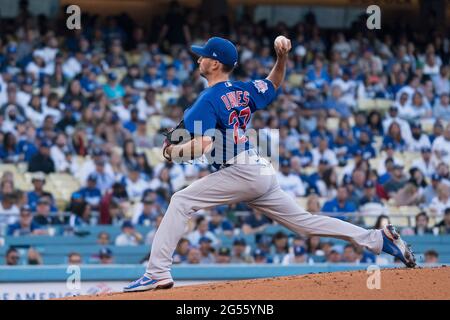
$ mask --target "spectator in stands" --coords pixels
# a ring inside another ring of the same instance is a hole
[[[210,238],[206,237],[201,237],[199,240],[198,247],[201,253],[201,256],[200,263],[205,264],[210,264],[215,262],[215,258],[213,254],[214,250],[212,246],[211,245],[212,241]]]
[[[28,200],[28,204],[31,208],[34,212],[35,211],[37,206],[38,200],[42,197],[47,197],[53,200],[53,198],[52,194],[44,190],[44,186],[46,181],[44,172],[37,172],[32,175],[32,182],[34,189],[33,191],[28,192],[27,196]]]
[[[209,237],[212,241],[212,245],[214,246],[218,245],[219,242],[217,238],[212,232],[208,230],[208,222],[204,216],[199,216],[196,221],[196,225],[195,230],[188,234],[187,238],[188,238],[191,243],[195,245],[199,243],[200,238],[205,237]]]
[[[442,136],[436,138],[433,142],[432,146],[432,150],[434,155],[437,159],[438,160],[445,163],[450,163],[450,123],[448,123],[444,131]]]
[[[98,257],[99,259],[99,263],[102,264],[112,264],[114,260],[113,255],[113,253],[109,248],[105,247],[101,249],[100,249]]]
[[[264,231],[272,222],[269,218],[262,214],[262,212],[257,210],[253,210],[250,214],[244,221],[243,225],[242,226],[242,230],[244,234],[251,234],[260,233]]]
[[[119,103],[120,99],[124,97],[125,95],[125,90],[123,86],[119,83],[118,82],[118,75],[114,72],[110,72],[108,75],[107,82],[108,83],[104,84],[103,89],[108,99],[113,103]]]
[[[441,178],[437,173],[433,173],[431,177],[431,183],[425,188],[423,192],[425,204],[428,207],[433,199],[437,196],[437,189],[440,184],[441,180]]]
[[[432,111],[430,106],[429,104],[424,98],[421,92],[417,91],[413,94],[411,103],[407,104],[403,115],[406,120],[419,120],[424,118],[428,118],[432,115]]]
[[[232,252],[231,259],[231,263],[251,263],[253,262],[253,258],[249,255],[246,253],[247,245],[246,240],[243,238],[236,238],[233,242]]]
[[[338,246],[333,246],[327,256],[327,260],[325,260],[329,263],[340,263],[342,260],[342,248]]]
[[[34,234],[32,235],[46,234],[46,231],[41,229],[33,220],[31,208],[27,205],[20,208],[20,212],[19,221],[8,226],[7,233],[8,236],[18,236],[29,235]]]
[[[404,187],[403,187],[394,194],[392,198],[393,198],[396,206],[411,206],[418,205],[423,202],[423,198],[419,190],[418,186],[414,183],[410,181],[406,183]]]
[[[61,132],[57,134],[55,138],[54,145],[50,149],[50,156],[53,161],[55,165],[55,172],[70,172],[70,164],[66,158],[66,153],[69,151],[67,145],[67,139],[65,134]]]
[[[100,232],[97,237],[97,244],[99,245],[106,246],[110,244],[110,235],[106,232]]]
[[[389,197],[393,197],[395,194],[397,192],[406,185],[408,179],[404,176],[403,171],[403,165],[399,164],[394,164],[392,173],[390,178],[383,186],[384,190],[388,193]]]
[[[6,251],[5,258],[5,264],[8,266],[15,266],[19,264],[20,257],[19,253],[17,249],[13,247],[11,247]]]
[[[437,251],[433,250],[427,250],[424,254],[424,263],[429,264],[435,264],[439,263],[439,255]]]
[[[100,224],[108,224],[115,223],[121,220],[122,217],[115,214],[113,211],[118,211],[120,208],[119,203],[128,203],[128,196],[124,185],[117,182],[112,185],[112,190],[104,195],[101,201],[100,206]]]
[[[450,103],[449,92],[444,92],[440,94],[440,100],[436,99],[436,101],[433,108],[433,114],[434,118],[439,119],[441,119],[448,122],[450,121]],[[447,82],[448,84],[448,79]]]
[[[187,259],[185,263],[190,264],[200,264],[201,260],[201,254],[200,250],[196,247],[191,247],[189,250],[187,257]]]
[[[378,230],[384,228],[384,226],[385,226],[391,223],[390,220],[390,218],[386,215],[382,214],[378,216],[374,226],[373,229]]]
[[[431,148],[431,144],[429,139],[427,135],[422,131],[422,127],[420,123],[421,122],[413,122],[410,127],[411,127],[411,139],[407,140],[408,150],[414,152],[419,152],[424,148]]]
[[[426,177],[431,178],[433,174],[434,172],[435,174],[435,167],[432,161],[432,158],[431,147],[422,147],[420,151],[421,151],[421,158],[419,159],[415,159],[410,167],[419,169]]]
[[[333,167],[331,167],[326,169],[323,173],[322,179],[316,182],[316,185],[318,188],[321,196],[324,197],[328,199],[332,198],[336,196],[337,188],[337,175]]]
[[[348,199],[348,192],[345,186],[340,186],[337,190],[337,194],[335,198],[326,202],[325,203],[322,208],[322,212],[329,213],[351,213],[356,211],[356,205]],[[348,217],[344,216],[334,216],[337,218],[345,220]]]
[[[324,137],[318,139],[319,141],[318,146],[312,150],[313,159],[313,163],[311,163],[315,166],[318,166],[320,161],[322,160],[326,160],[327,164],[331,166],[335,166],[339,164],[338,163],[336,155],[333,150],[329,148],[329,144],[328,140]]]
[[[41,265],[43,264],[43,260],[40,254],[37,250],[33,248],[29,248],[27,252],[27,264],[30,265]]]
[[[445,209],[443,220],[435,226],[438,228],[439,232],[439,234],[445,235],[450,234],[450,207],[449,207]]]
[[[121,228],[122,232],[116,237],[115,241],[115,245],[118,246],[136,246],[140,244],[143,240],[143,238],[141,234],[136,230],[131,222],[132,221],[125,220],[127,221],[124,221]]]
[[[429,228],[429,218],[426,212],[422,211],[416,215],[415,220],[414,234],[417,235],[431,234],[433,229]]]
[[[319,236],[311,236],[307,238],[305,244],[306,245],[307,253],[313,255],[322,255],[325,253],[321,250],[321,246],[322,244]]]
[[[125,184],[128,196],[132,201],[139,201],[143,197],[144,191],[149,188],[149,184],[142,178],[140,174],[140,170],[137,164],[133,164],[128,166],[128,176],[124,179],[123,183]]]
[[[101,192],[103,194],[113,185],[114,181],[114,177],[106,171],[106,170],[105,166],[106,162],[104,158],[100,158],[95,160],[94,165],[95,163],[95,170],[89,174],[95,176],[96,176],[97,182],[97,187]]]
[[[342,256],[342,262],[347,263],[358,263],[359,261],[359,257],[356,249],[354,245],[350,244],[347,244],[344,248],[344,250]]]
[[[256,248],[253,253],[253,255],[254,263],[258,264],[262,264],[269,263],[265,252],[262,250],[258,248]]]
[[[231,252],[229,248],[227,247],[220,247],[217,251],[216,257],[215,259],[216,263],[221,264],[229,264],[231,261]]]
[[[76,252],[72,252],[68,254],[68,265],[81,265],[82,263],[82,258],[80,254]]]
[[[8,193],[3,195],[1,200],[0,201],[0,222],[3,222],[7,224],[12,223],[16,221],[19,215],[19,208],[16,206],[15,201],[16,203],[16,198],[14,194],[12,193]]]
[[[283,191],[284,191],[293,197],[297,197],[305,195],[305,188],[302,181],[298,175],[293,174],[291,168],[289,159],[283,159],[280,164],[280,171],[277,175],[277,178]]]
[[[371,180],[367,180],[364,185],[364,194],[362,198],[360,199],[359,204],[361,206],[365,205],[369,203],[374,203],[382,205],[381,199],[378,196],[376,192],[375,183]]]
[[[210,219],[208,223],[208,227],[209,231],[210,231],[217,235],[222,234],[229,236],[233,236],[234,229],[233,224],[224,216],[225,214],[224,210],[221,209],[223,208],[213,208],[212,210],[211,208],[209,215]]]
[[[450,207],[450,188],[447,184],[441,183],[437,188],[437,196],[434,197],[431,202],[429,208],[430,206],[430,211],[432,215],[437,217],[441,217],[444,215],[444,211],[448,208]]]
[[[47,197],[41,197],[38,201],[36,209],[36,213],[33,219],[33,222],[42,227],[49,226],[57,225],[61,224],[61,221],[58,216],[52,215],[51,212],[51,203],[49,198]]]
[[[178,243],[177,247],[175,250],[173,257],[173,263],[175,264],[184,263],[187,261],[190,248],[190,243],[188,239],[184,238],[182,238]]]
[[[87,181],[87,185],[79,190],[77,192],[81,194],[82,198],[90,205],[93,210],[98,210],[99,208],[100,203],[102,194],[99,188],[97,188],[97,175],[91,173],[88,177]]]
[[[70,206],[69,209],[70,213],[69,220],[68,224],[72,227],[83,226],[90,225],[91,223],[91,206],[83,199],[80,201],[73,201]]]
[[[298,264],[302,264],[308,262],[308,255],[306,250],[305,247],[301,246],[294,246],[293,249],[293,253],[290,253],[284,256],[282,263],[283,265]]]
[[[28,172],[37,172],[41,171],[47,174],[55,172],[55,166],[53,161],[50,155],[50,145],[46,141],[42,141],[39,148],[39,152],[32,157],[29,162],[28,167]]]
[[[279,231],[273,235],[272,241],[271,256],[273,260],[273,263],[278,264],[282,263],[284,256],[289,253],[289,248],[288,237],[283,231]]]
[[[156,202],[154,196],[149,193],[143,197],[142,202],[142,208],[140,205],[140,210],[135,212],[140,212],[140,214],[134,216],[138,216],[138,218],[136,222],[138,225],[142,225],[149,226],[155,222],[156,218],[162,214],[161,210],[159,206]]]
[[[400,152],[407,150],[406,139],[404,138],[405,134],[401,129],[401,126],[395,121],[389,125],[389,126],[383,140],[383,144],[385,147],[388,143],[392,143],[394,147],[395,151]]]

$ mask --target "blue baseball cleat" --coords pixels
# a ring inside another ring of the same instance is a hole
[[[399,234],[393,226],[389,224],[382,229],[383,241],[383,246],[382,251],[400,259],[408,268],[414,268],[416,265],[415,257],[410,247],[406,242],[402,240]]]
[[[132,292],[145,291],[157,289],[167,289],[172,288],[174,283],[172,279],[169,279],[155,280],[151,278],[146,275],[143,276],[137,280],[132,282],[126,286],[123,290],[125,292]]]

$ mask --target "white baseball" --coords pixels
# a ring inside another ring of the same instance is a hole
[[[285,36],[279,35],[281,36],[277,36],[274,42],[275,46],[278,48],[283,48],[287,49],[289,46],[289,41]]]

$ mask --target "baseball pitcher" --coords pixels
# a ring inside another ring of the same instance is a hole
[[[332,237],[343,239],[364,247],[376,254],[385,252],[398,258],[408,267],[415,267],[415,258],[409,247],[401,238],[393,226],[389,225],[381,230],[368,230],[335,218],[319,215],[313,215],[298,206],[294,199],[281,190],[272,166],[268,161],[261,157],[244,133],[253,113],[268,106],[276,97],[276,91],[281,85],[285,76],[286,64],[291,46],[290,40],[283,36],[278,36],[274,44],[277,57],[275,64],[267,78],[248,82],[230,81],[229,77],[238,61],[238,53],[234,44],[223,38],[213,37],[203,46],[192,46],[191,50],[199,57],[198,61],[200,72],[208,81],[208,88],[204,90],[193,105],[185,111],[181,125],[188,134],[188,140],[170,137],[164,142],[163,151],[164,157],[170,161],[181,162],[197,158],[207,154],[210,163],[219,170],[196,181],[173,195],[166,213],[155,235],[147,268],[144,275],[124,288],[125,292],[149,290],[172,287],[174,282],[171,273],[172,256],[179,240],[187,230],[188,220],[199,210],[225,204],[245,202],[252,208],[261,211],[271,219],[302,235]]]

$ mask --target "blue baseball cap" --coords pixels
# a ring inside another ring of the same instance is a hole
[[[301,256],[305,254],[306,252],[305,248],[302,246],[294,246],[294,255],[297,256]]]
[[[209,238],[205,236],[202,236],[199,240],[199,244],[204,243],[212,243],[212,240]]]
[[[365,188],[374,188],[375,186],[374,182],[371,180],[367,180],[364,185]]]
[[[433,173],[431,177],[431,179],[435,181],[439,181],[441,180],[441,176],[439,174],[435,173]]]
[[[236,66],[238,59],[238,53],[236,48],[234,44],[228,40],[218,37],[211,37],[204,46],[200,46],[194,45],[191,46],[191,51],[196,54],[200,56],[210,58],[218,61],[228,66]]]
[[[256,249],[255,250],[253,254],[254,257],[266,257],[266,253],[262,250],[258,248]]]

